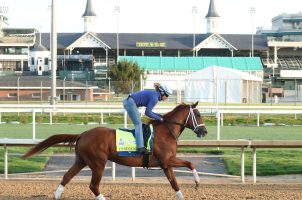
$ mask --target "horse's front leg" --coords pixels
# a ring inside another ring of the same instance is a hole
[[[200,183],[200,179],[194,164],[188,161],[183,160],[176,157],[171,157],[173,158],[170,158],[169,162],[169,166],[172,167],[185,167],[189,168],[192,172],[194,177],[194,179],[196,186],[195,184],[195,189],[198,189]]]
[[[184,200],[184,198],[180,190],[179,191],[179,187],[174,173],[171,167],[168,167],[163,169],[166,176],[172,187],[176,192],[176,197],[177,195],[178,200]]]

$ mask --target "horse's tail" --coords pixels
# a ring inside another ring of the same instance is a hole
[[[70,146],[74,145],[80,136],[79,134],[74,135],[72,134],[57,134],[59,135],[55,135],[51,136],[48,138],[37,144],[27,152],[23,155],[20,157],[23,159],[27,158],[35,154],[39,153],[56,144],[61,143],[68,143],[69,147]]]

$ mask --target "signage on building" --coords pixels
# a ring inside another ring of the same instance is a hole
[[[166,42],[136,42],[136,47],[141,48],[155,48],[166,47]]]

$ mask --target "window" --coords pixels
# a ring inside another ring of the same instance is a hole
[[[21,54],[26,55],[28,54],[28,48],[21,48]]]
[[[8,98],[17,98],[17,93],[8,93]]]
[[[34,65],[35,64],[34,59],[34,57],[32,57],[31,60],[31,65]]]
[[[8,48],[8,54],[15,54],[16,53],[16,49],[12,47],[13,48]]]
[[[35,99],[40,99],[41,97],[41,93],[32,93],[32,98]]]
[[[44,58],[44,64],[47,65],[48,65],[49,59],[48,58]]]
[[[60,101],[64,101],[65,100],[66,102],[67,98],[67,95],[60,95]]]

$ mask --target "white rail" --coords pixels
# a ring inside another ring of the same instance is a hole
[[[246,148],[253,148],[253,182],[256,183],[256,148],[302,148],[302,140],[286,140],[288,141],[280,140],[221,140],[220,141],[214,140],[182,140],[178,142],[178,147],[194,147],[198,148],[211,147],[234,147],[241,148],[241,180],[243,184],[245,181],[245,158],[244,153]],[[3,145],[4,149],[4,175],[5,179],[8,179],[8,146],[31,146],[36,144],[42,140],[22,139],[0,139],[0,145]],[[112,162],[112,180],[115,181],[115,164],[116,163]],[[132,179],[135,180],[135,168],[132,168]],[[221,176],[228,176],[221,174],[215,174]],[[60,146],[67,146],[62,144],[57,145]],[[204,172],[199,174],[205,174]],[[210,175],[209,173],[205,175]]]
[[[280,114],[285,115],[283,114],[293,115],[302,114],[302,109],[298,109],[294,110],[217,110],[216,116],[217,118],[217,140],[220,140],[220,129],[223,125],[223,118],[224,114],[253,114],[257,115],[257,127],[261,126],[260,125],[260,114]]]
[[[32,146],[42,141],[41,139],[16,139],[0,138],[0,145],[3,145],[4,151],[4,178],[7,179],[8,179],[8,147],[11,146]],[[112,162],[112,168],[111,166],[112,172],[112,180],[115,180],[115,164],[116,163]],[[62,147],[66,147],[68,145],[66,144],[59,144],[54,146]]]
[[[103,124],[104,121],[103,116],[104,113],[124,113],[124,127],[127,128],[127,114],[123,108],[105,107],[107,108],[86,108],[79,105],[75,106],[77,108],[61,108],[61,106],[57,107],[53,107],[49,106],[41,108],[3,108],[2,109],[0,105],[0,125],[2,122],[1,113],[32,113],[32,139],[35,139],[35,134],[36,126],[35,117],[36,113],[49,113],[50,117],[50,124],[52,124],[52,119],[53,113],[100,113],[101,117],[101,123]],[[260,114],[286,114],[293,115],[302,114],[302,107],[293,107],[296,109],[292,110],[285,109],[279,110],[265,110],[273,107],[267,106],[260,110],[245,110],[247,109],[241,110],[237,108],[244,106],[233,106],[234,110],[227,109],[223,109],[222,105],[220,110],[213,107],[197,107],[203,113],[215,113],[217,120],[217,140],[220,140],[220,129],[223,125],[223,118],[224,114],[257,114],[257,127],[261,126],[260,125]],[[157,108],[153,110],[158,113],[166,113],[172,110],[175,106],[162,106]],[[291,106],[281,106],[277,108],[288,108]],[[140,109],[140,113],[144,113],[144,109]]]
[[[213,140],[205,141],[192,141],[186,140],[188,141],[179,141],[178,146],[181,147],[237,147],[241,148],[241,179],[243,183],[245,182],[244,169],[244,149],[248,147],[250,143],[250,141],[246,140],[235,140],[217,141]],[[0,137],[0,145],[3,145],[4,149],[4,178],[8,180],[8,147],[11,146],[32,146],[42,141],[43,140],[27,139],[11,139],[5,138],[1,139]],[[208,175],[212,175],[226,177],[236,177],[224,174],[199,173],[199,174]],[[115,164],[116,163],[112,162],[112,179],[114,182],[115,178],[115,170],[116,172]],[[132,167],[131,174],[132,172],[132,179],[134,182],[135,178],[135,167]],[[55,146],[62,147],[66,146],[66,144],[59,144]],[[178,172],[183,172],[185,171],[175,170]]]
[[[114,104],[58,104],[54,106],[55,105],[43,104],[0,104],[0,109],[5,108],[76,108],[80,109],[83,108],[107,109],[116,108],[123,108],[122,103],[118,104],[120,105]],[[202,109],[213,110],[237,110],[237,109],[241,110],[245,109],[246,110],[279,110],[283,109],[294,110],[301,110],[302,106],[278,106],[280,105],[272,106],[254,106],[244,105],[237,106],[198,106],[199,109],[204,110]],[[171,109],[175,107],[175,105],[169,105],[171,106],[163,105],[158,105],[157,108]]]

